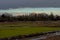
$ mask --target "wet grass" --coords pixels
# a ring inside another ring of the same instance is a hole
[[[0,31],[0,38],[7,37],[15,36],[19,35],[23,35],[36,33],[45,32],[49,31],[60,30],[60,28],[48,27],[6,27],[2,28],[1,26]]]
[[[37,33],[50,31],[60,30],[60,27],[49,27],[45,26],[47,27],[43,26],[45,27],[40,26],[40,23],[28,22],[13,22],[5,23],[1,22],[0,25],[0,38],[8,37],[20,35],[24,35]]]

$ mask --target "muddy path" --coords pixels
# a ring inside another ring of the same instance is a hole
[[[57,31],[53,33],[49,33],[48,31],[48,34],[40,36],[34,38],[28,39],[31,40],[43,40],[48,38],[49,37],[57,36],[60,35],[60,31]]]

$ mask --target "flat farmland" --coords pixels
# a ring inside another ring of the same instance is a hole
[[[32,34],[36,33],[45,32],[51,31],[60,30],[60,27],[49,27],[46,25],[46,27],[44,23],[43,25],[45,26],[42,27],[40,22],[1,22],[0,25],[0,38],[9,37],[20,35],[25,35]],[[49,25],[51,26],[51,24]]]

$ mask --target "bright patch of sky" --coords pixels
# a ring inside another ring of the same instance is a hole
[[[10,9],[4,10],[0,10],[0,13],[4,13],[5,12],[10,13],[14,14],[13,13],[17,14],[17,13],[21,14],[26,13],[30,13],[34,12],[39,13],[43,12],[44,13],[48,13],[48,14],[52,12],[55,14],[56,14],[60,15],[60,8],[19,8],[15,9]]]

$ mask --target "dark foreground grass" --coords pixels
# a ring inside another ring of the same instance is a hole
[[[24,35],[36,33],[44,32],[51,31],[60,30],[60,28],[54,27],[0,27],[0,38],[8,37],[20,35]]]

